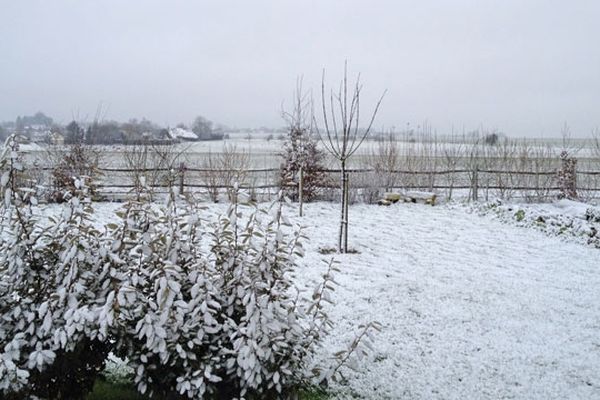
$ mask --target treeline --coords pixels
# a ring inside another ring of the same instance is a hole
[[[58,123],[52,118],[40,111],[31,116],[18,116],[15,121],[0,122],[0,139],[5,140],[10,134],[16,134],[25,139],[38,143],[61,144],[83,143],[90,144],[134,144],[144,142],[162,142],[167,143],[180,140],[181,137],[173,134],[174,130],[157,124],[147,119],[131,119],[126,122],[100,120],[96,119],[90,123],[82,122],[74,120],[65,125]],[[190,140],[216,140],[225,138],[226,127],[217,124],[199,115],[190,125],[181,123],[176,125],[176,132],[186,132],[185,139]]]

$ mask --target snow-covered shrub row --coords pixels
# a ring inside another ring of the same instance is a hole
[[[34,211],[37,201],[30,190],[18,190],[17,177],[24,168],[20,161],[16,144],[11,137],[2,155],[1,193],[3,198],[0,231],[0,393],[13,393],[17,399],[36,395],[43,398],[76,398],[91,388],[94,374],[102,368],[109,344],[97,339],[98,302],[104,298],[107,291],[102,285],[104,278],[101,235],[90,223],[91,208],[89,202],[73,196],[60,215],[43,224]],[[77,179],[74,184],[84,199],[86,191]]]
[[[563,237],[580,243],[584,243],[595,247],[600,248],[600,217],[600,208],[574,201],[563,199],[553,203],[541,204],[505,204],[500,201],[471,205],[475,211],[483,215],[491,215],[502,221],[520,226],[532,228],[542,231],[551,236]]]
[[[9,139],[1,165],[2,211],[0,238],[0,398],[81,398],[90,387],[111,352],[125,360],[134,373],[134,380],[139,391],[171,395],[176,393],[191,398],[291,398],[314,372],[328,379],[328,371],[311,370],[311,357],[330,324],[324,309],[332,289],[334,262],[330,263],[324,280],[309,299],[294,290],[292,279],[297,257],[302,255],[302,231],[291,225],[282,214],[281,202],[266,210],[255,209],[243,217],[237,204],[232,204],[227,213],[217,219],[203,221],[201,211],[188,204],[171,199],[166,206],[135,201],[128,202],[102,233],[92,225],[93,210],[83,180],[75,179],[75,189],[58,217],[41,218],[36,213],[36,201],[32,192],[18,189],[14,177],[21,169],[16,144]]]

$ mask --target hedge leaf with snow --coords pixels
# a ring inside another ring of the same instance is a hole
[[[177,201],[172,194],[165,205],[135,201],[128,202],[118,211],[114,221],[99,230],[92,222],[94,210],[85,188],[85,179],[76,179],[59,216],[41,216],[33,191],[20,189],[17,177],[23,170],[14,138],[9,138],[1,163],[3,204],[1,208],[0,241],[0,394],[5,398],[82,398],[89,390],[111,352],[125,360],[135,373],[134,382],[140,392],[167,395],[177,394],[190,398],[291,398],[317,373],[325,380],[336,370],[313,368],[312,357],[331,324],[325,310],[333,287],[334,261],[330,262],[323,281],[310,297],[294,288],[293,275],[297,267],[297,258],[303,255],[303,232],[282,216],[282,202],[277,202],[267,209],[245,207],[243,214],[238,203],[233,203],[224,216],[204,220],[202,210],[191,204]]]

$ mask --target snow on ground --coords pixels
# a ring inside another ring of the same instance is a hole
[[[600,251],[593,247],[551,236],[534,229],[526,229],[473,213],[462,207],[397,204],[389,207],[356,204],[350,208],[350,246],[360,254],[332,255],[341,262],[341,271],[336,278],[341,285],[335,292],[336,306],[329,312],[336,325],[325,344],[327,351],[320,354],[322,363],[331,363],[329,354],[348,347],[361,323],[376,320],[383,324],[383,331],[376,335],[376,351],[371,358],[360,363],[356,371],[344,370],[348,382],[331,386],[337,398],[398,399],[600,399]],[[340,205],[326,203],[305,204],[305,217],[298,219],[295,205],[288,209],[289,216],[305,225],[310,240],[299,274],[299,285],[313,287],[326,267],[323,262],[332,256],[319,254],[319,248],[335,247]],[[104,204],[97,207],[99,219],[107,221],[117,204]],[[209,205],[207,213],[224,212],[224,205]]]
[[[467,208],[482,215],[490,215],[500,220],[517,226],[537,229],[549,235],[562,237],[569,241],[574,241],[600,248],[600,207],[580,202],[564,199],[556,202],[535,204],[527,203],[504,203],[497,201],[478,204],[468,204]]]
[[[333,351],[345,348],[352,339],[358,323],[376,320],[383,324],[383,331],[376,336],[377,351],[371,360],[360,365],[358,372],[349,372],[347,387],[333,387],[347,394],[370,399],[463,399],[467,398],[574,399],[600,398],[600,252],[593,248],[547,236],[540,232],[509,225],[457,209],[410,204],[400,204],[389,207],[362,205],[353,206],[350,211],[350,244],[361,254],[336,256],[342,263],[342,273],[337,277],[342,286],[336,292],[337,307],[331,313],[337,324],[326,345]],[[336,204],[308,204],[303,222],[311,239],[305,262],[307,275],[316,280],[322,269],[318,247],[335,245],[338,216]]]

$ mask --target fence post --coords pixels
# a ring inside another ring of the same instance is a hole
[[[179,194],[182,195],[183,195],[184,191],[184,176],[185,166],[184,162],[181,162],[179,168]]]
[[[429,175],[428,173],[429,183],[429,192],[433,192],[434,181],[434,177],[433,172],[430,171]]]
[[[472,196],[472,200],[477,202],[478,198],[478,171],[479,173],[478,165],[475,165],[473,172],[473,181]]]
[[[299,172],[298,194],[299,202],[299,216],[302,217],[303,215],[303,182],[304,178],[303,167],[300,167]]]

